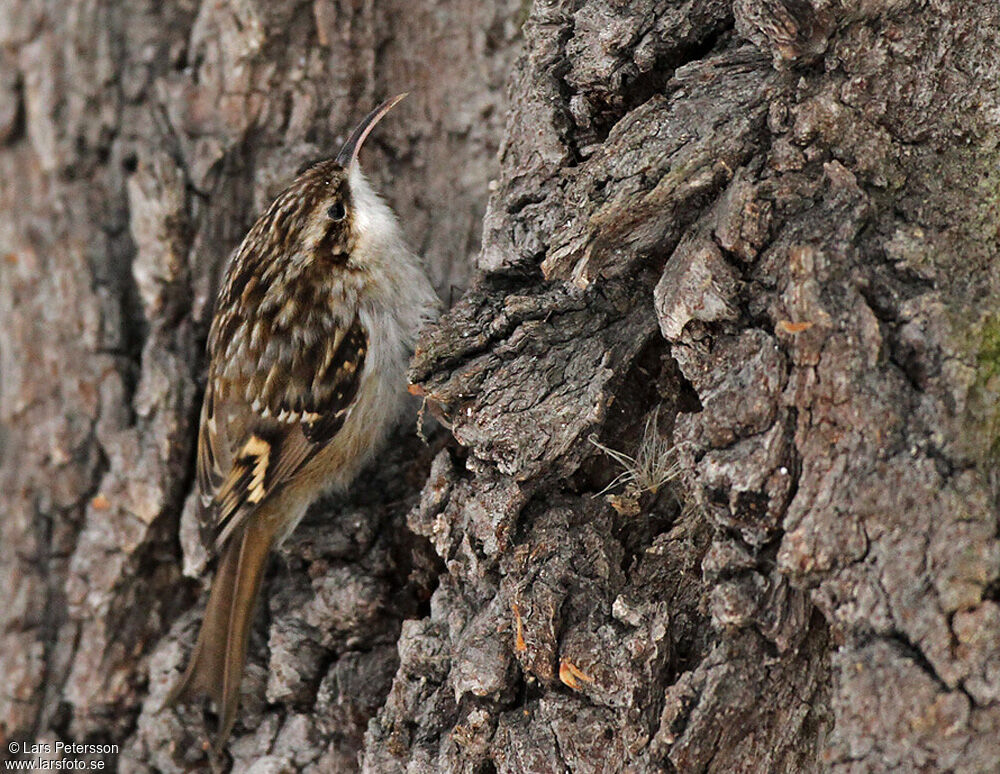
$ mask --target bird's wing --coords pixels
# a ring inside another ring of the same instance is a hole
[[[238,390],[211,368],[202,410],[197,455],[198,480],[203,506],[214,509],[219,545],[252,513],[293,478],[340,430],[357,395],[364,367],[369,338],[357,318],[351,325],[337,330],[323,342],[295,353],[291,360],[272,365],[270,371],[281,369],[279,373],[266,373],[250,379],[245,390]],[[253,393],[260,386],[260,398]]]

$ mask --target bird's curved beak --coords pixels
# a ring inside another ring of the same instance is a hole
[[[374,127],[392,108],[408,95],[407,91],[383,102],[375,108],[359,123],[341,149],[336,158],[337,163],[346,169],[355,161],[366,138]]]

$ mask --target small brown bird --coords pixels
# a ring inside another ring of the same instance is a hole
[[[217,749],[225,743],[235,723],[250,626],[269,552],[291,533],[315,498],[326,490],[346,488],[379,448],[397,418],[405,395],[405,371],[419,328],[435,314],[439,302],[418,258],[406,247],[394,214],[372,189],[361,171],[356,157],[369,131],[405,94],[382,103],[359,124],[335,159],[316,163],[295,180],[257,220],[235,253],[220,293],[208,341],[210,364],[200,422],[197,468],[201,501],[217,526],[221,556],[196,645],[186,670],[165,704],[202,693],[214,699],[219,716]]]

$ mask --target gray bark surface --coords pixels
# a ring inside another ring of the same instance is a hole
[[[532,3],[417,2],[11,0],[0,6],[0,582],[1,741],[115,743],[115,771],[386,772],[991,772],[1000,770],[1000,412],[1000,58],[1000,9],[950,0],[549,0]],[[355,120],[383,96],[413,91],[367,145],[362,162],[394,207],[451,310],[424,337],[412,365],[413,390],[442,425],[423,443],[409,422],[348,497],[320,502],[273,563],[252,644],[239,723],[224,757],[206,752],[211,718],[198,707],[159,712],[193,642],[213,564],[192,515],[193,452],[212,300],[226,257],[267,202],[306,161],[332,154]]]

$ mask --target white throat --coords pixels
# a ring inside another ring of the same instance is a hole
[[[399,226],[394,214],[378,193],[374,192],[356,160],[350,167],[348,180],[350,188],[353,211],[353,227],[357,240],[353,249],[359,253],[357,263],[375,271],[377,265],[393,259],[393,254],[403,251],[408,252]]]

